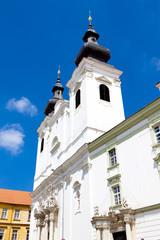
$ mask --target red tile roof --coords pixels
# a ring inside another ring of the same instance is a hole
[[[0,203],[5,203],[21,205],[31,205],[32,200],[30,196],[29,197],[30,192],[18,191],[14,190],[0,189]]]

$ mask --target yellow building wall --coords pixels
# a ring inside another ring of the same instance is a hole
[[[14,205],[10,204],[0,203],[0,229],[4,229],[4,236],[3,240],[11,240],[12,238],[12,231],[14,230],[18,230],[18,236],[17,240],[26,240],[27,234],[27,230],[29,230],[30,225],[30,221],[28,221],[28,218],[29,210],[31,210],[30,206],[18,205]],[[15,209],[20,209],[20,219],[18,220],[14,220],[14,217]],[[7,214],[7,219],[3,219],[1,218],[2,214],[2,210],[3,208],[7,208],[8,209]]]

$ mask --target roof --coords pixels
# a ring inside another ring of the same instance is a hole
[[[29,196],[30,192],[21,191],[11,190],[4,189],[0,189],[0,203],[5,203],[21,205],[31,205],[32,200],[33,199]]]
[[[156,111],[159,111],[160,103],[160,97],[159,97],[153,101],[135,113],[117,125],[97,138],[91,142],[90,142],[88,146],[89,152],[91,152],[97,149],[111,139],[114,138],[134,126],[141,121],[148,117],[148,116]]]

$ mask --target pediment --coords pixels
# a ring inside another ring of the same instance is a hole
[[[96,80],[107,83],[111,85],[112,83],[109,79],[102,75],[103,76],[97,77],[96,76]]]

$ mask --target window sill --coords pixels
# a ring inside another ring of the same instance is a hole
[[[99,99],[99,104],[102,104],[106,106],[110,106],[111,104],[111,102],[105,100]]]
[[[20,221],[20,219],[13,219],[13,221]]]
[[[107,168],[107,170],[110,170],[115,168],[119,166],[119,163],[116,164]]]
[[[8,220],[8,218],[0,218],[2,220]]]
[[[122,204],[117,204],[119,205],[115,205],[114,204],[113,209],[121,208],[122,206]]]

